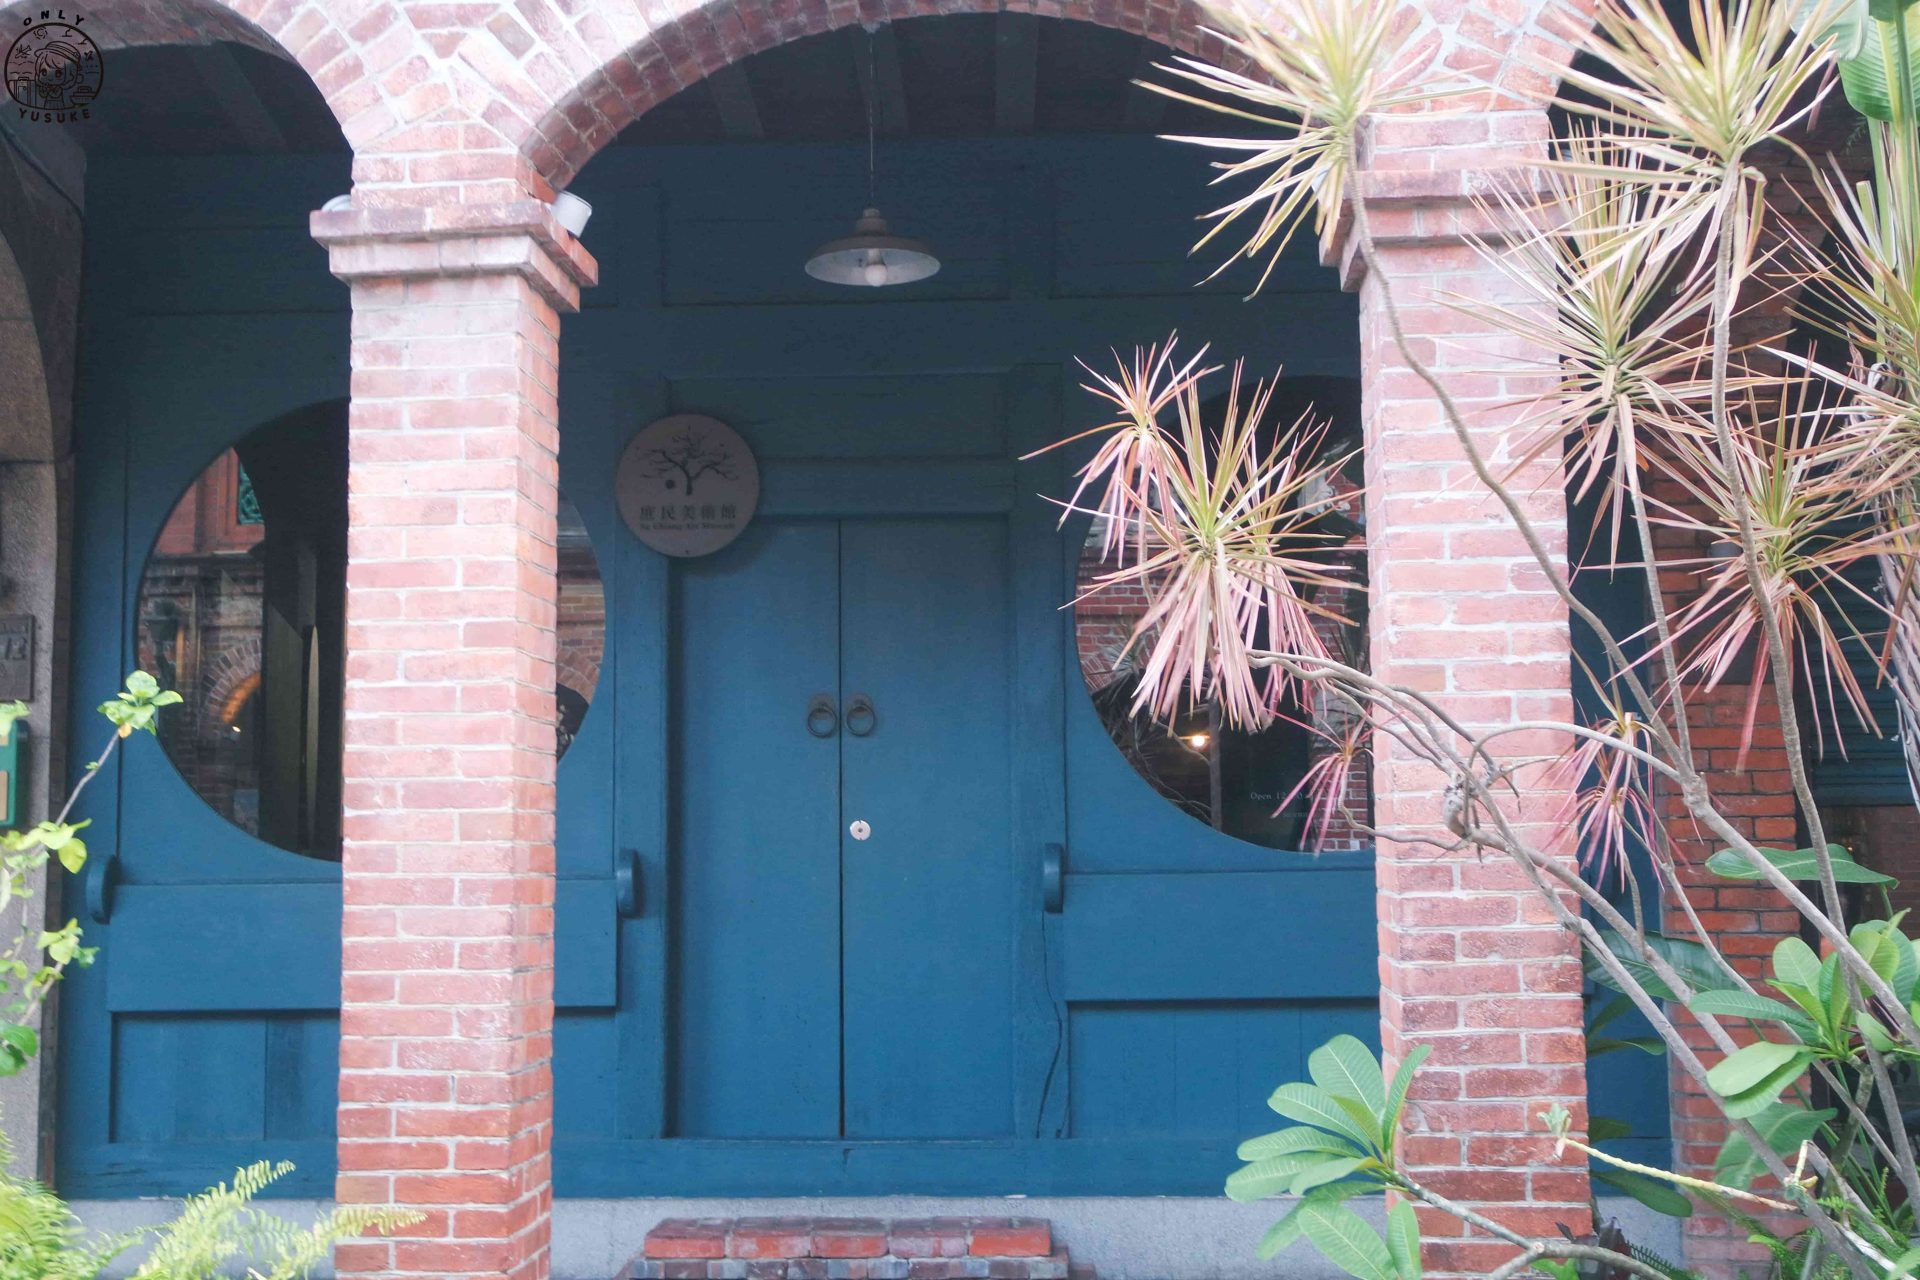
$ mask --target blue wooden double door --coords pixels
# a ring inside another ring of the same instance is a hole
[[[768,520],[711,560],[674,565],[670,779],[677,873],[672,888],[668,1134],[718,1138],[978,1138],[1012,1133],[1010,1054],[1014,935],[1041,922],[1016,918],[1009,858],[1010,694],[1008,537],[1004,518]]]

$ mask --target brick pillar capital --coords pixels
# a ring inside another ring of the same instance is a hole
[[[500,274],[521,275],[556,311],[578,311],[581,290],[597,282],[598,264],[577,239],[556,222],[548,205],[532,199],[496,204],[321,210],[310,215],[311,234],[329,251],[331,273],[348,283],[371,279],[443,279]]]
[[[1383,116],[1372,122],[1362,138],[1354,185],[1365,194],[1375,243],[1381,249],[1441,247],[1476,239],[1496,239],[1505,235],[1505,220],[1497,191],[1519,194],[1540,188],[1539,164],[1550,132],[1545,112],[1528,108],[1478,113],[1425,113]],[[1321,233],[1321,262],[1338,270],[1344,289],[1357,290],[1365,273],[1349,204]]]

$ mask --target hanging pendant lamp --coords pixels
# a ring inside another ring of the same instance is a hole
[[[868,90],[865,96],[869,153],[867,206],[854,226],[852,235],[827,242],[814,251],[804,267],[808,275],[824,282],[854,286],[877,287],[912,283],[937,274],[941,264],[928,245],[920,240],[894,235],[875,204],[875,120],[873,99],[878,85],[874,73],[874,26],[868,26],[869,62]]]

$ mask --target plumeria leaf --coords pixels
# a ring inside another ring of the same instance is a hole
[[[1688,1004],[1693,1012],[1779,1023],[1804,1042],[1819,1040],[1819,1029],[1803,1011],[1779,1001],[1742,991],[1729,990],[1702,992]]]
[[[1401,1280],[1421,1280],[1423,1272],[1420,1256],[1420,1233],[1417,1214],[1411,1202],[1403,1199],[1396,1201],[1389,1210],[1387,1217],[1386,1241],[1393,1268]]]
[[[1388,1246],[1365,1221],[1343,1205],[1309,1204],[1302,1207],[1302,1226],[1305,1234],[1328,1260],[1358,1280],[1394,1280],[1395,1271]]]
[[[1602,1166],[1591,1169],[1590,1175],[1593,1181],[1609,1186],[1657,1212],[1669,1217],[1684,1218],[1691,1216],[1694,1206],[1686,1196],[1667,1183],[1625,1170]]]
[[[1790,1157],[1802,1143],[1816,1135],[1825,1123],[1837,1114],[1832,1109],[1815,1111],[1788,1103],[1776,1103],[1749,1117],[1750,1122],[1776,1156]],[[1715,1164],[1714,1181],[1745,1190],[1765,1171],[1765,1164],[1742,1133],[1733,1132],[1723,1145]]]
[[[1695,942],[1649,933],[1645,939],[1647,947],[1661,956],[1674,971],[1695,991],[1731,988],[1737,985],[1734,979],[1714,961],[1705,947]],[[1608,949],[1636,982],[1656,999],[1678,999],[1677,994],[1670,989],[1651,964],[1641,958],[1633,942],[1612,930],[1605,930],[1601,936]],[[1587,955],[1586,974],[1588,979],[1616,991],[1620,989],[1612,976],[1595,957]]]
[[[1368,1130],[1359,1126],[1334,1099],[1317,1086],[1296,1082],[1281,1085],[1269,1099],[1269,1107],[1285,1118],[1316,1126],[1352,1140],[1361,1151],[1372,1148],[1377,1140]]]
[[[1767,1041],[1761,1041],[1739,1048],[1708,1071],[1708,1083],[1725,1098],[1738,1096],[1770,1079],[1786,1066],[1805,1063],[1809,1056],[1803,1046]]]
[[[1773,848],[1760,848],[1756,852],[1789,879],[1796,881],[1814,881],[1820,877],[1814,849],[1785,850]],[[1843,846],[1829,843],[1828,850],[1831,868],[1836,882],[1881,885],[1895,884],[1894,878],[1861,866]],[[1750,858],[1736,850],[1722,849],[1707,859],[1707,869],[1724,878],[1742,880],[1761,880],[1765,874]]]
[[[1356,1155],[1356,1149],[1350,1141],[1331,1135],[1320,1129],[1302,1126],[1290,1128],[1246,1140],[1241,1143],[1237,1151],[1238,1158],[1249,1161],[1304,1152],[1312,1152],[1343,1156]]]
[[[1335,1098],[1346,1098],[1361,1103],[1377,1124],[1379,1115],[1385,1110],[1386,1096],[1379,1062],[1365,1044],[1356,1037],[1343,1034],[1335,1037],[1317,1048],[1308,1056],[1308,1073],[1313,1082]]]

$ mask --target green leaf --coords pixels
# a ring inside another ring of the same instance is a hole
[[[1799,1079],[1815,1056],[1812,1050],[1797,1049],[1793,1059],[1785,1062],[1744,1091],[1724,1098],[1722,1104],[1725,1114],[1734,1119],[1745,1119],[1760,1114],[1779,1101],[1781,1093]]]
[[[1757,852],[1791,881],[1816,881],[1819,875],[1815,852],[1812,848],[1792,850],[1761,848]],[[1827,848],[1834,877],[1837,883],[1894,884],[1893,878],[1859,865],[1842,845],[1829,844]],[[1724,848],[1711,856],[1706,863],[1707,869],[1725,878],[1737,880],[1760,880],[1765,878],[1760,866],[1738,851]]]
[[[1670,1185],[1649,1177],[1623,1170],[1596,1165],[1591,1171],[1592,1180],[1611,1187],[1663,1215],[1679,1218],[1690,1217],[1693,1211],[1692,1203],[1686,1196]]]
[[[1888,122],[1895,118],[1894,104],[1899,80],[1899,53],[1895,21],[1904,22],[1910,83],[1920,83],[1920,13],[1909,8],[1902,19],[1878,18],[1866,25],[1864,45],[1855,56],[1843,57],[1837,64],[1844,93],[1849,103],[1863,115],[1871,119]],[[1908,103],[1905,114],[1912,115],[1915,104]]]
[[[1417,1215],[1410,1201],[1398,1200],[1388,1212],[1385,1238],[1393,1268],[1401,1280],[1421,1280],[1423,1273],[1420,1257],[1420,1235]]]
[[[1587,1034],[1590,1038],[1633,1008],[1630,998],[1624,994],[1615,994],[1592,1015],[1586,1027]]]
[[[1693,1012],[1750,1019],[1755,1021],[1774,1022],[1784,1026],[1803,1042],[1813,1042],[1819,1040],[1819,1030],[1810,1018],[1799,1009],[1776,1000],[1742,991],[1730,990],[1699,993],[1688,1005]]]
[[[1710,1069],[1707,1076],[1709,1085],[1725,1098],[1736,1097],[1761,1084],[1790,1064],[1803,1061],[1809,1056],[1803,1046],[1767,1041],[1760,1041],[1737,1050]]]
[[[1324,1186],[1309,1192],[1265,1232],[1256,1252],[1261,1260],[1269,1260],[1301,1238],[1303,1222],[1300,1212],[1310,1204],[1334,1205],[1370,1189],[1363,1183],[1349,1182]]]
[[[1353,1159],[1324,1161],[1302,1170],[1296,1174],[1289,1189],[1291,1194],[1302,1194],[1317,1187],[1340,1181],[1360,1171],[1363,1167],[1377,1164],[1371,1156]]]
[[[1225,1185],[1226,1195],[1237,1202],[1245,1203],[1285,1194],[1295,1194],[1319,1184],[1310,1182],[1304,1187],[1296,1189],[1294,1180],[1304,1172],[1328,1165],[1360,1164],[1360,1160],[1351,1157],[1343,1158],[1316,1152],[1298,1152],[1262,1159],[1251,1163],[1229,1176]],[[1320,1180],[1323,1184],[1345,1176],[1343,1172]]]
[[[1258,1245],[1257,1256],[1262,1261],[1270,1260],[1302,1236],[1300,1209],[1305,1206],[1303,1202],[1296,1205],[1267,1229]]]
[[[30,1027],[16,1023],[0,1023],[0,1076],[9,1076],[19,1073],[38,1051],[37,1033]]]
[[[1836,953],[1828,956],[1823,960],[1817,985],[1817,991],[1824,1004],[1825,1024],[1836,1031],[1850,1025],[1850,1000],[1847,990],[1847,985],[1840,977],[1840,956]]]
[[[1811,996],[1817,993],[1820,973],[1820,961],[1809,945],[1797,937],[1789,936],[1776,945],[1773,954],[1774,986],[1783,989],[1787,985],[1799,988]]]
[[[126,693],[136,699],[151,699],[160,689],[155,677],[141,669],[128,674],[126,681]]]
[[[1588,1140],[1594,1144],[1630,1136],[1633,1131],[1632,1126],[1627,1122],[1614,1117],[1604,1116],[1594,1116],[1589,1119],[1588,1128]]]
[[[1913,945],[1891,921],[1867,921],[1854,926],[1849,935],[1850,940],[1876,974],[1888,984],[1902,1005],[1910,1003],[1920,979],[1920,962],[1916,961]]]
[[[1833,1109],[1814,1111],[1789,1103],[1776,1103],[1749,1118],[1750,1122],[1775,1155],[1788,1157],[1837,1114]],[[1714,1181],[1744,1190],[1766,1170],[1759,1154],[1753,1150],[1744,1134],[1735,1132],[1724,1143],[1715,1164]]]
[[[1238,1158],[1247,1161],[1303,1152],[1310,1152],[1346,1156],[1359,1154],[1352,1143],[1312,1127],[1293,1127],[1249,1139],[1241,1143],[1237,1152]]]
[[[1833,56],[1838,60],[1857,56],[1865,46],[1866,34],[1875,8],[1898,4],[1903,5],[1912,0],[1848,0],[1844,5],[1836,7],[1830,0],[1796,0],[1793,27],[1804,30],[1808,19],[1815,16],[1827,17],[1828,25],[1816,38],[1833,40]]]
[[[1892,1267],[1881,1280],[1903,1280],[1914,1273],[1916,1267],[1920,1267],[1920,1248],[1913,1248],[1893,1259]]]
[[[1651,1056],[1665,1056],[1666,1045],[1655,1036],[1622,1038],[1590,1038],[1587,1043],[1587,1055],[1589,1059],[1630,1048],[1639,1050]]]
[[[1335,1037],[1313,1051],[1308,1058],[1308,1073],[1313,1082],[1336,1099],[1345,1098],[1361,1103],[1371,1115],[1376,1126],[1385,1107],[1385,1090],[1379,1062],[1365,1044],[1356,1037],[1344,1034]]]
[[[1343,1206],[1313,1204],[1302,1207],[1303,1232],[1329,1261],[1359,1280],[1394,1280],[1393,1264],[1387,1246],[1361,1218]]]
[[[1711,957],[1706,948],[1695,942],[1651,933],[1645,936],[1648,947],[1660,955],[1685,982],[1696,991],[1734,988],[1738,985]],[[1656,999],[1675,999],[1679,998],[1640,956],[1631,941],[1615,931],[1603,931],[1601,937],[1610,953],[1615,956],[1633,979]],[[1620,991],[1619,986],[1594,956],[1588,955],[1585,961],[1587,978],[1611,990]]]
[[[1432,1051],[1431,1044],[1421,1044],[1414,1047],[1400,1062],[1388,1091],[1386,1104],[1383,1110],[1383,1148],[1390,1147],[1405,1100],[1418,1071]]]
[[[1296,1082],[1281,1085],[1268,1100],[1269,1107],[1284,1118],[1316,1126],[1350,1139],[1362,1150],[1371,1150],[1378,1140],[1360,1126],[1325,1091],[1314,1085]]]

